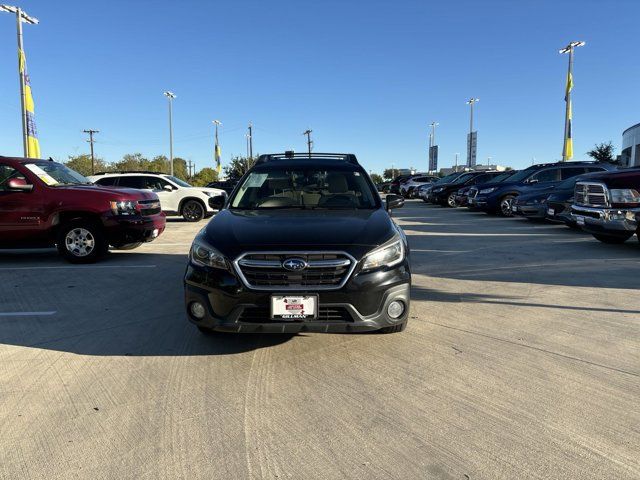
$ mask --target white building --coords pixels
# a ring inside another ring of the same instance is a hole
[[[633,166],[640,166],[640,123],[639,123],[627,129],[623,132],[622,139],[621,165],[630,167]]]

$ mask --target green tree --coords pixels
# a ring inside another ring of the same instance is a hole
[[[371,173],[370,176],[372,180],[375,184],[378,184],[383,182],[383,177],[376,173]]]
[[[108,171],[110,168],[109,164],[100,158],[95,158],[95,172],[92,172],[92,167],[91,156],[87,154],[81,154],[83,155],[69,156],[68,160],[63,164],[83,175],[88,176],[94,173]]]
[[[187,165],[187,161],[179,157],[174,157],[174,176],[180,179],[187,181],[189,178],[189,173]]]
[[[205,186],[210,183],[218,180],[218,175],[217,171],[209,167],[205,167],[195,174],[191,179],[191,184],[194,186]]]
[[[617,161],[614,156],[614,147],[611,141],[608,142],[604,143],[596,144],[593,149],[588,152],[587,151],[587,155],[592,158],[598,162],[615,164]]]
[[[145,170],[149,169],[149,161],[140,153],[135,153],[133,154],[125,154],[121,160],[113,164],[113,169],[116,171],[130,171]]]
[[[397,169],[385,169],[383,173],[383,177],[384,179],[389,181],[395,179],[398,175],[399,177],[399,170]]]
[[[255,163],[258,157],[256,155],[253,159],[245,157],[239,156],[235,156],[230,161],[229,165],[225,166],[224,169],[225,174],[229,179],[233,180],[237,180],[249,170]]]

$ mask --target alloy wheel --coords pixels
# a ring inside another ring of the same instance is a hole
[[[95,247],[95,239],[92,233],[87,229],[78,227],[69,231],[65,237],[65,247],[71,254],[77,257],[85,257],[91,254]]]

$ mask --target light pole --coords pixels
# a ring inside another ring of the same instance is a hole
[[[169,115],[169,138],[170,156],[169,160],[170,164],[170,175],[173,176],[174,174],[173,151],[173,141],[172,118],[172,100],[176,98],[176,96],[173,92],[169,91],[165,91],[164,94],[168,99]]]
[[[7,5],[0,5],[0,11],[16,14],[18,51],[19,73],[20,94],[21,102],[21,120],[23,136],[23,149],[24,157],[29,157],[28,138],[28,124],[26,100],[26,85],[24,57],[22,22],[34,25],[39,23],[38,19],[29,16],[18,7]]]
[[[565,101],[566,105],[565,114],[565,123],[563,149],[563,161],[567,161],[573,157],[572,126],[572,116],[571,93],[573,86],[573,80],[572,76],[574,51],[575,47],[580,47],[585,45],[585,41],[575,41],[570,43],[558,52],[561,54],[569,53],[569,61],[567,79]]]
[[[470,105],[470,128],[468,136],[467,155],[467,166],[471,167],[475,166],[475,161],[474,146],[477,152],[477,133],[475,134],[475,138],[474,140],[473,121],[473,116],[474,104],[478,102],[480,99],[471,97],[466,103],[466,104]]]
[[[457,172],[458,166],[459,157],[459,153],[455,153],[455,165],[454,172]]]

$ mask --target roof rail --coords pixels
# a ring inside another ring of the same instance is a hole
[[[260,155],[255,165],[275,160],[297,159],[302,160],[306,159],[325,160],[341,160],[353,164],[358,165],[357,157],[353,154],[337,153],[295,153],[292,151],[288,151],[283,153],[267,154]]]
[[[170,175],[163,172],[155,171],[135,170],[132,170],[128,171],[112,171],[98,172],[92,175],[120,174],[143,174],[166,175]]]

